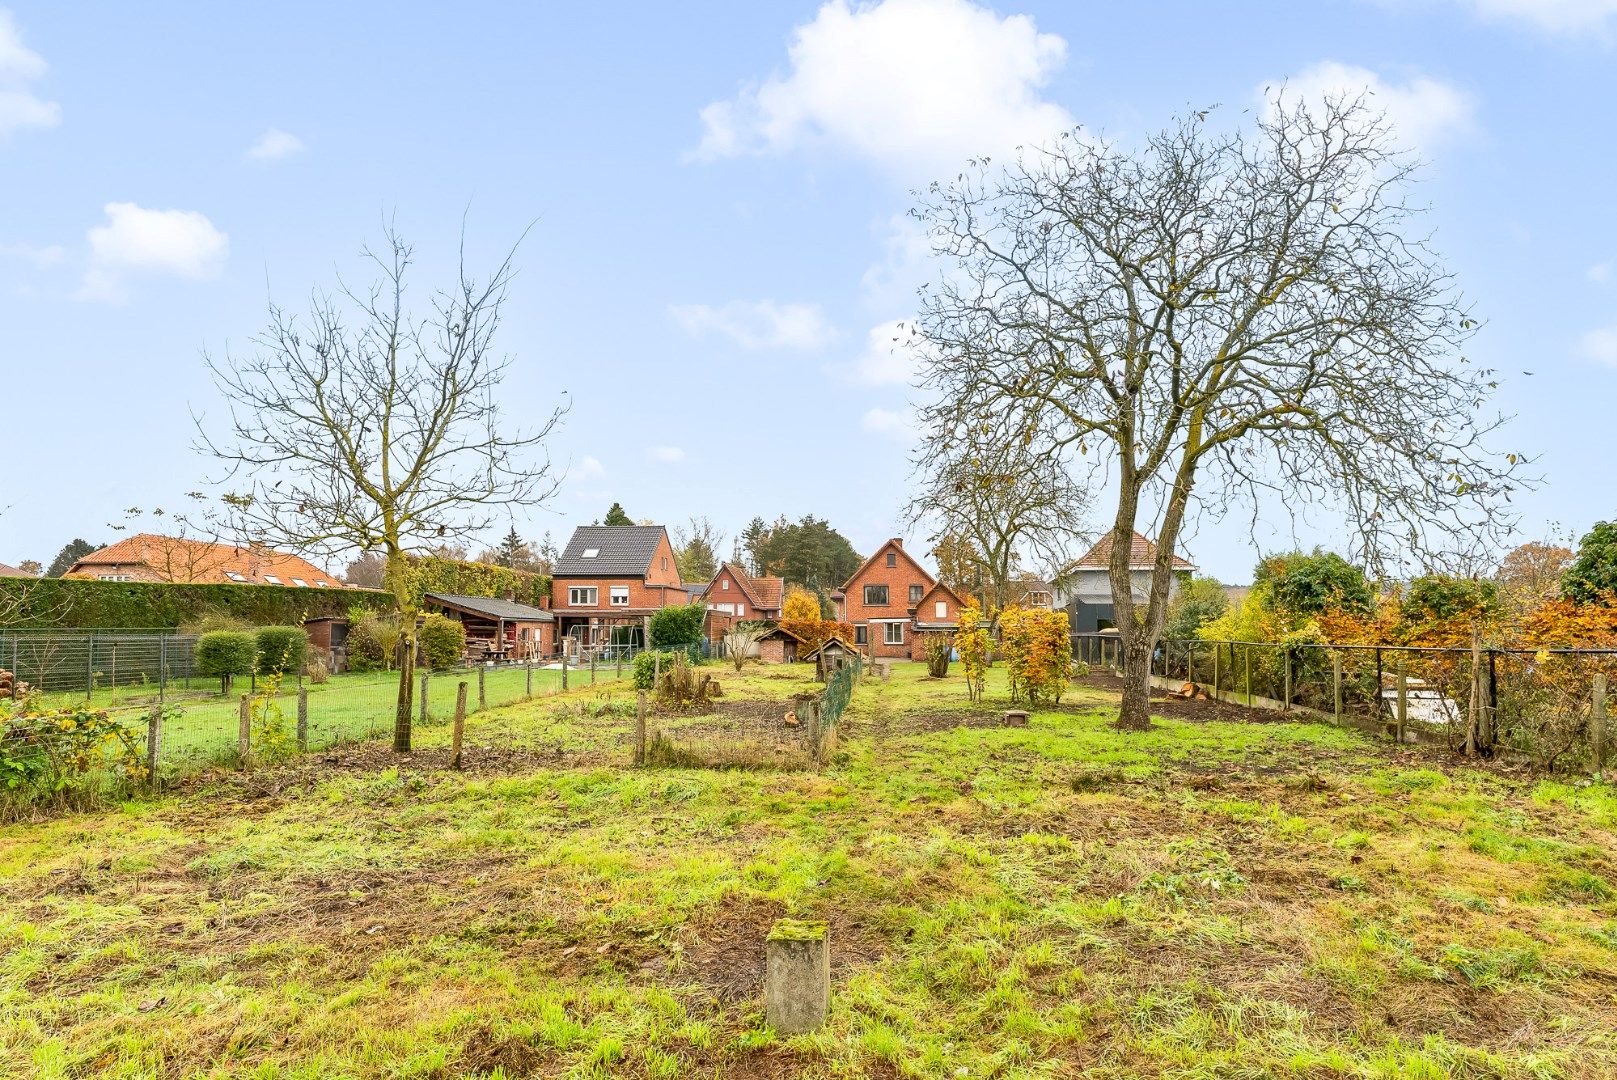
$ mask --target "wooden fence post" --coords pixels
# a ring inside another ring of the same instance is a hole
[[[642,766],[646,765],[647,739],[646,721],[647,703],[646,691],[642,690],[637,692],[635,738],[635,765]]]
[[[1401,745],[1404,741],[1407,721],[1408,699],[1408,679],[1405,658],[1401,653],[1396,666],[1396,686],[1397,690],[1396,709],[1396,738]]]
[[[569,668],[567,655],[564,649],[562,656],[561,679],[561,690],[564,692],[568,690],[569,674]]]
[[[1186,652],[1186,681],[1194,686],[1195,682],[1194,661],[1194,644],[1188,640],[1185,644]]]
[[[486,710],[486,665],[480,664],[478,668],[478,711]]]
[[[1290,712],[1292,700],[1292,667],[1290,649],[1282,646],[1284,669],[1284,694],[1283,711]]]
[[[161,743],[162,705],[151,708],[148,720],[147,745],[146,750],[148,773],[148,783],[155,788],[157,781]]]
[[[531,699],[533,695],[533,664],[531,659],[526,662],[525,669],[525,696]]]
[[[1252,693],[1251,662],[1251,647],[1249,643],[1243,650],[1244,684],[1246,703],[1249,707],[1253,704]]]
[[[1606,749],[1607,717],[1607,677],[1605,673],[1599,672],[1594,675],[1591,720],[1591,734],[1596,779],[1603,779]]]
[[[251,729],[251,695],[243,694],[240,701],[239,714],[239,722],[238,745],[239,767],[243,769],[247,768],[250,751]]]
[[[297,744],[300,752],[307,752],[308,746],[308,691],[306,687],[300,687],[298,692],[297,707],[296,732]]]
[[[451,768],[458,771],[462,768],[462,750],[468,695],[468,684],[461,680],[458,685],[452,733]]]
[[[1333,650],[1333,689],[1334,719],[1336,724],[1339,725],[1343,722],[1342,659],[1339,651]]]
[[[597,676],[596,671],[597,659],[596,655],[592,653],[590,660],[590,685],[595,686]]]
[[[1219,699],[1220,664],[1222,651],[1215,642],[1213,650],[1212,686],[1211,697],[1216,703]]]
[[[428,702],[430,673],[424,670],[420,676],[419,705],[419,721],[423,726],[428,722],[429,708]]]

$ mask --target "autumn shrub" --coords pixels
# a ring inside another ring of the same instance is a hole
[[[0,786],[6,790],[8,802],[33,803],[62,800],[73,794],[105,786],[115,788],[147,776],[141,743],[135,730],[103,710],[80,708],[46,712],[37,710],[37,698],[20,702],[0,701]]]
[[[943,678],[947,676],[954,645],[954,635],[946,632],[933,631],[920,634],[922,653],[926,663],[929,677],[936,678]]]
[[[1072,679],[1072,657],[1070,627],[1065,612],[1040,608],[1009,607],[1000,612],[1001,654],[1005,660],[1013,702],[1023,700],[1034,706],[1059,703]]]
[[[978,702],[983,696],[986,672],[991,662],[992,642],[987,630],[982,624],[982,611],[973,601],[961,610],[954,638],[954,645],[963,667],[969,700]]]

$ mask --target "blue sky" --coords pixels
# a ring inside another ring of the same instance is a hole
[[[1191,107],[1252,108],[1264,85],[1286,80],[1301,92],[1369,85],[1422,158],[1437,244],[1485,322],[1471,355],[1503,371],[1508,448],[1539,455],[1545,486],[1520,500],[1525,538],[1617,514],[1609,441],[1617,392],[1617,120],[1617,0],[1347,0],[1301,4],[969,4],[962,0],[888,0],[884,3],[230,5],[9,2],[0,31],[0,426],[9,445],[0,490],[0,561],[47,560],[72,536],[107,542],[125,507],[172,506],[213,473],[192,448],[191,414],[220,408],[199,354],[241,344],[264,325],[267,297],[293,304],[355,262],[388,211],[420,248],[423,285],[443,276],[467,207],[473,265],[490,260],[532,220],[502,344],[517,360],[504,401],[511,415],[539,417],[564,390],[573,406],[554,448],[570,475],[552,506],[517,517],[523,534],[565,533],[620,500],[632,516],[673,524],[704,514],[731,536],[752,516],[824,515],[866,552],[891,533],[906,491],[910,390],[880,328],[908,316],[928,265],[904,219],[910,192],[974,152],[996,153],[1074,122],[1129,140]],[[1265,506],[1256,535],[1244,517],[1198,521],[1188,553],[1225,581],[1247,581],[1257,549],[1290,545],[1290,519]],[[1328,519],[1306,529],[1303,541],[1341,542]]]

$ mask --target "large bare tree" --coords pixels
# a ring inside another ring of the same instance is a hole
[[[1473,324],[1447,271],[1427,244],[1409,194],[1414,165],[1399,151],[1383,119],[1361,99],[1345,96],[1312,106],[1278,99],[1250,124],[1220,130],[1206,112],[1194,113],[1135,148],[1073,132],[1000,168],[981,163],[924,193],[915,212],[945,264],[939,282],[923,291],[919,330],[930,346],[922,381],[932,398],[922,423],[942,459],[965,444],[1001,445],[1030,470],[1049,462],[1105,482],[1117,495],[1110,519],[1113,604],[1124,643],[1125,686],[1118,726],[1148,728],[1149,663],[1166,616],[1174,554],[1192,502],[1214,517],[1236,505],[1295,514],[1315,506],[1342,513],[1354,526],[1358,554],[1379,568],[1403,551],[1430,550],[1503,524],[1499,498],[1509,492],[1517,459],[1492,453],[1485,438],[1502,420],[1481,414],[1495,379],[1460,355]],[[1152,589],[1142,605],[1129,588],[1130,537],[1137,528],[1158,541]]]
[[[248,486],[229,498],[242,528],[253,539],[303,550],[380,552],[385,559],[384,579],[400,610],[401,665],[393,746],[400,752],[411,749],[411,709],[418,600],[411,582],[411,555],[475,535],[508,508],[538,504],[554,492],[557,480],[543,447],[566,407],[539,410],[531,427],[506,430],[498,391],[512,360],[494,348],[513,273],[514,247],[488,277],[478,281],[467,270],[463,243],[457,281],[432,294],[420,315],[405,302],[414,251],[390,225],[379,248],[362,253],[377,275],[371,286],[315,293],[306,314],[295,315],[272,303],[269,324],[248,354],[206,358],[219,389],[229,403],[229,431],[211,434],[199,420],[203,444],[231,467],[232,476]]]
[[[916,457],[921,486],[903,514],[908,524],[930,527],[933,543],[946,544],[972,566],[951,568],[956,576],[964,569],[975,589],[990,599],[988,606],[994,610],[1015,599],[1012,586],[1032,566],[1052,575],[1072,560],[1071,544],[1084,538],[1086,520],[1092,502],[1089,492],[1055,459],[1024,454],[1021,448],[993,440],[975,439],[969,425],[963,432],[952,428],[950,438],[923,440]]]

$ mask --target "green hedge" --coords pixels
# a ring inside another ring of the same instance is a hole
[[[459,663],[466,649],[466,634],[464,626],[458,621],[433,613],[427,617],[420,634],[420,650],[428,666],[433,669],[442,669],[452,667]]]
[[[257,646],[259,675],[296,674],[302,670],[307,655],[308,639],[302,626],[267,626],[258,628],[255,632]]]
[[[210,614],[225,614],[254,625],[294,625],[314,616],[345,616],[353,606],[388,613],[395,608],[390,594],[367,590],[303,588],[292,586],[221,584],[178,584],[67,579],[34,579],[0,578],[0,610],[21,609],[7,625],[22,628],[172,628]]]
[[[547,601],[551,591],[550,575],[532,573],[484,563],[427,557],[413,560],[411,583],[418,605],[426,593],[440,593],[493,598],[511,593],[516,601],[536,607],[542,605],[541,597]]]
[[[258,657],[258,644],[253,632],[216,631],[199,636],[195,645],[195,655],[198,672],[203,675],[220,677],[222,692],[228,692],[233,676],[252,674]]]

